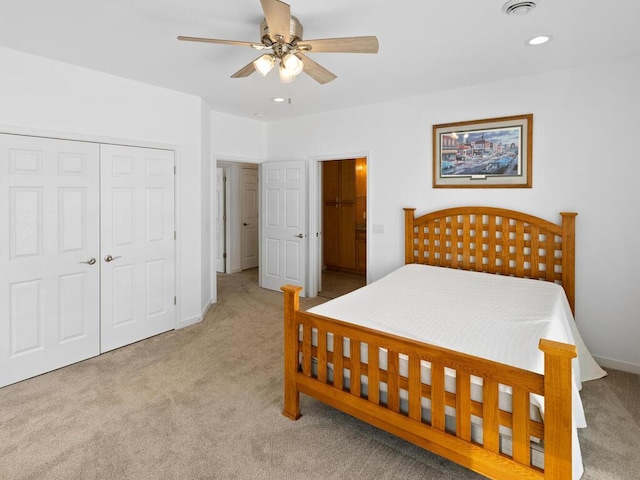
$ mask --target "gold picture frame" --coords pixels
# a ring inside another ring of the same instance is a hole
[[[533,114],[520,115],[433,125],[433,188],[532,188],[532,152]]]

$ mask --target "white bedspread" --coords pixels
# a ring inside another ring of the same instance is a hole
[[[580,478],[583,471],[581,456],[575,428],[587,427],[580,395],[581,382],[607,375],[596,363],[584,344],[576,327],[564,290],[559,285],[549,282],[413,264],[402,267],[370,285],[310,309],[311,312],[499,362],[542,374],[544,370],[544,355],[538,348],[539,339],[543,338],[575,345],[579,354],[573,365],[575,383],[573,395],[574,437],[574,478]]]

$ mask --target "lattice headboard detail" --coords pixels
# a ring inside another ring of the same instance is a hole
[[[563,285],[571,308],[574,313],[575,289],[575,213],[560,212],[562,223],[558,225],[540,218],[520,212],[500,208],[471,206],[446,209],[415,217],[415,208],[405,208],[405,263],[417,263],[550,281]]]

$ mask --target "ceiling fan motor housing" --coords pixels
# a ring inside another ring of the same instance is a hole
[[[297,41],[302,40],[303,36],[303,28],[301,23],[295,16],[291,15],[290,18],[290,39],[289,43],[292,44]],[[269,46],[278,40],[272,38],[270,34],[269,28],[267,24],[266,19],[263,19],[260,25],[260,37],[263,44]]]

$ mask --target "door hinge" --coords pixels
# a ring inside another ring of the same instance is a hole
[[[177,168],[174,164],[173,171],[174,175],[176,175],[176,172]]]
[[[174,296],[174,305],[177,305],[177,298],[178,297]]]
[[[174,240],[178,239],[177,238],[177,231],[174,231]]]
[[[226,259],[227,257],[227,253],[223,253],[222,257],[224,258],[222,259]]]

